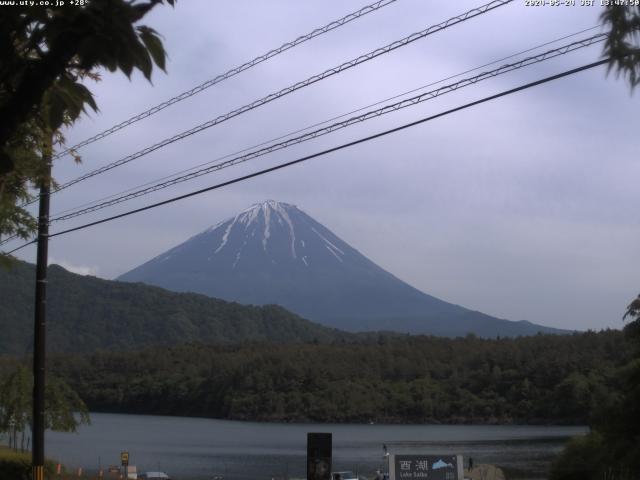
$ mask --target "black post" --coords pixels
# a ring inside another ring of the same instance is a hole
[[[332,433],[307,433],[307,480],[331,480],[332,458]]]
[[[33,396],[33,429],[32,454],[33,480],[44,480],[44,441],[45,419],[44,415],[45,407],[45,338],[46,316],[46,293],[47,277],[50,192],[51,162],[51,143],[49,138],[48,145],[45,145],[43,159],[46,165],[46,169],[40,188],[38,228],[35,303],[34,347],[33,370],[34,381]]]

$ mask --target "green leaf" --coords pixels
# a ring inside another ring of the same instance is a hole
[[[139,35],[142,41],[153,59],[154,62],[161,70],[166,71],[165,67],[166,53],[159,37],[153,29],[145,26],[138,27]]]
[[[130,78],[134,66],[134,62],[131,54],[123,54],[119,60],[118,65],[125,75]]]
[[[65,111],[67,110],[67,103],[63,97],[61,96],[58,88],[52,87],[45,95],[43,103],[45,107],[46,117],[47,124],[51,130],[57,130],[63,123]]]
[[[138,68],[142,71],[148,81],[151,79],[151,74],[153,69],[153,65],[151,57],[148,51],[141,43],[137,42],[137,47],[133,50],[136,56]]]
[[[75,86],[79,94],[82,96],[84,103],[89,105],[94,112],[98,112],[99,109],[96,103],[93,95],[89,89],[84,85],[76,82]]]

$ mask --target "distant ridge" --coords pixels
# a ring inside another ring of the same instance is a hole
[[[310,320],[348,331],[374,331],[379,330],[445,336],[459,336],[471,333],[484,337],[530,335],[538,333],[566,333],[568,332],[523,321],[515,322],[497,318],[443,301],[420,291],[400,280],[374,263],[294,205],[269,200],[250,207],[231,218],[221,222],[119,277],[122,281],[147,283],[180,292],[195,292],[226,300],[255,305],[278,304]]]
[[[235,304],[202,295],[170,292],[157,287],[112,281],[74,274],[56,265],[49,266],[47,313],[47,348],[53,352],[91,352],[97,350],[136,350],[147,346],[184,344],[191,342],[225,344],[256,342],[294,343],[299,342],[327,342],[352,339],[352,335],[309,322],[278,306],[253,307]],[[0,354],[23,355],[32,350],[35,265],[16,261],[10,271],[0,267]]]

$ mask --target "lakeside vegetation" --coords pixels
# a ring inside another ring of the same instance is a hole
[[[0,445],[0,478],[4,479],[19,480],[32,480],[32,475],[31,452],[27,453],[17,452],[7,447]],[[49,460],[45,462],[45,471],[46,475],[53,475],[55,472],[55,463]]]
[[[627,308],[626,316],[631,320],[624,329],[625,340],[631,349],[631,359],[618,370],[615,376],[615,386],[605,400],[594,405],[591,411],[590,431],[586,436],[573,439],[553,463],[550,478],[554,480],[638,480],[640,470],[640,294]]]
[[[58,354],[50,358],[51,372],[67,381],[92,411],[197,416],[229,419],[297,422],[358,422],[588,424],[595,406],[608,403],[617,391],[617,371],[630,360],[630,348],[620,331],[602,331],[563,336],[545,335],[507,339],[484,340],[471,336],[455,339],[418,336],[389,337],[381,335],[376,340],[354,343],[276,345],[263,343],[223,346],[193,344],[167,348],[150,348],[136,352],[100,352],[92,354]]]

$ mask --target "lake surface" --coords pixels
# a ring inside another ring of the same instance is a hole
[[[492,463],[506,469],[507,478],[534,479],[545,478],[551,460],[569,437],[586,433],[586,427],[396,425],[289,424],[241,422],[194,418],[93,413],[91,426],[81,426],[77,434],[46,432],[46,455],[59,460],[71,468],[83,467],[85,471],[96,471],[100,466],[119,465],[120,451],[129,451],[131,465],[136,465],[139,471],[165,471],[176,480],[208,480],[214,475],[223,475],[226,480],[265,479],[291,477],[305,478],[306,472],[306,432],[331,432],[333,436],[333,470],[353,470],[368,476],[383,464],[383,444],[387,445],[389,453],[463,454],[465,463],[471,455],[475,464]]]

